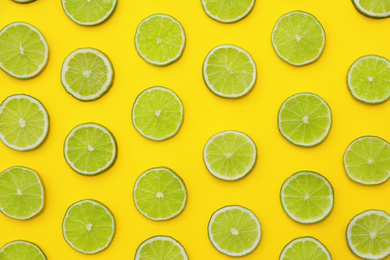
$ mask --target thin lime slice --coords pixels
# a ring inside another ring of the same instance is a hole
[[[311,93],[299,93],[290,97],[284,101],[279,110],[278,117],[278,126],[281,133],[288,141],[298,146],[311,147],[320,144],[329,134],[332,122],[332,114],[329,106],[322,98],[315,94]]]
[[[366,185],[370,185],[381,184],[390,178],[390,144],[381,138],[373,136],[364,136],[355,140],[349,145],[344,154],[344,167],[349,177],[356,182]]]
[[[390,216],[386,212],[379,210],[367,210],[355,216],[350,222],[347,227],[346,234],[348,245],[353,253],[357,256],[366,259],[383,259],[390,255]]]
[[[31,169],[24,167],[15,166],[7,169],[0,173],[0,211],[10,218],[21,220],[30,219],[40,213],[44,205],[44,187],[41,179],[38,174]]]
[[[389,1],[377,0],[352,0],[353,3],[356,9],[362,14],[372,18],[385,18],[390,17],[390,3]]]
[[[148,239],[141,243],[137,249],[135,256],[135,260],[162,260],[160,259],[169,260],[188,260],[187,254],[183,246],[176,240],[171,237],[167,236],[155,236]]]
[[[80,48],[69,54],[62,65],[61,78],[62,84],[67,92],[77,99],[83,101],[90,101],[98,99],[108,91],[112,85],[114,76],[114,70],[111,62],[107,56],[102,52],[96,49],[90,48]]]
[[[104,205],[102,203],[95,200],[85,199],[72,204],[67,210],[63,220],[62,229],[64,238],[71,247],[77,251],[86,254],[93,254],[98,253],[106,249],[112,241],[115,233],[115,220],[111,211]]]
[[[117,4],[117,0],[61,0],[63,9],[68,17],[73,21],[79,25],[90,26],[97,25],[103,22],[109,18],[114,11]]]
[[[366,103],[373,104],[382,103],[389,99],[390,95],[390,61],[383,57],[375,55],[369,55],[358,58],[351,66],[347,75],[347,85],[353,97],[359,101]]]
[[[170,219],[180,214],[183,210],[186,204],[187,198],[187,191],[183,180],[175,173],[171,170],[165,167],[159,167],[150,169],[141,174],[137,179],[134,186],[133,196],[135,205],[138,211],[143,215],[149,219],[157,221]]]
[[[38,29],[31,25],[23,22],[14,22],[4,27],[0,32],[0,68],[9,75],[21,79],[26,79],[31,78],[40,73],[45,66],[47,62],[49,54],[49,51],[47,43],[44,37]]]
[[[279,258],[279,260],[331,260],[332,258],[329,252],[325,246],[321,242],[316,239],[312,237],[300,237],[293,240],[286,245],[283,249]]]
[[[214,247],[220,252],[229,256],[237,257],[246,255],[254,251],[260,243],[262,233],[261,232],[261,225],[258,219],[252,211],[241,206],[235,205],[227,206],[221,208],[212,214],[211,218],[208,225],[208,232],[209,238]]]
[[[334,202],[334,191],[332,186],[328,180],[323,176],[315,172],[307,171],[302,171],[294,174],[285,181],[281,187],[280,196],[282,206],[287,215],[296,222],[304,224],[309,224],[318,222],[324,219],[329,215],[333,208]]]
[[[216,134],[209,139],[204,148],[203,157],[206,167],[211,174],[217,178],[224,180],[237,180],[246,176],[253,168],[257,159],[257,149],[253,140],[245,134],[237,131],[225,131]]]
[[[138,26],[135,36],[135,46],[138,53],[145,61],[153,65],[162,66],[168,65],[174,62],[180,58],[184,50],[186,39],[184,29],[180,23],[174,18],[168,15],[162,14],[153,14],[142,21]]]
[[[37,0],[11,0],[17,3],[25,4],[30,3],[35,1]]]
[[[0,259],[3,260],[45,260],[47,259],[45,255],[41,249],[35,244],[31,242],[20,240],[15,240],[17,241],[12,241],[4,245],[0,250]]]
[[[224,23],[231,23],[236,22],[242,19],[248,15],[252,10],[255,4],[255,0],[202,0],[202,5],[204,10],[209,17],[219,22]]]
[[[320,56],[325,46],[325,33],[323,27],[315,17],[308,13],[300,11],[293,11],[282,16],[276,23],[272,32],[272,44],[278,56],[283,60],[292,65],[299,66],[305,65],[316,61]]]
[[[176,93],[169,89],[157,86],[158,87],[152,87],[145,90],[138,95],[134,103],[132,111],[132,121],[135,128],[141,135],[151,140],[158,141],[162,141],[170,138],[176,135],[182,125],[184,112],[183,109],[183,105]]]
[[[25,151],[35,149],[44,141],[47,136],[49,128],[49,116],[44,106],[36,99],[30,96],[22,94],[18,94],[10,96],[3,101],[0,106],[0,138],[3,143],[10,148],[19,151]]]
[[[94,123],[85,123],[75,127],[67,136],[64,145],[64,154],[66,161],[71,168],[79,174],[88,175],[95,175],[103,172],[109,169],[115,162],[117,155],[117,146],[116,141],[112,133],[104,126]]]
[[[256,66],[254,61],[250,54],[241,48],[233,45],[221,45],[210,51],[205,60],[203,66],[203,78],[208,88],[216,95],[227,98],[236,98],[241,97],[248,93],[253,87],[256,81],[257,75]]]

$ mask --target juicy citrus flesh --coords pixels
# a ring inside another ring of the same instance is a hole
[[[353,0],[353,2],[358,11],[368,16],[376,18],[385,18],[390,16],[390,2],[386,1],[378,0]]]
[[[325,33],[319,21],[313,15],[300,11],[294,11],[282,16],[276,23],[272,33],[272,44],[279,57],[280,57],[287,62],[293,65],[304,65],[313,62],[319,58],[325,46]]]
[[[279,111],[278,119],[279,129],[281,133],[286,139],[294,144],[301,146],[315,146],[322,142],[327,136],[330,130],[332,119],[331,111],[327,103],[319,96],[311,93],[299,93],[288,98],[282,105]]]
[[[43,69],[47,62],[48,56],[48,48],[47,43],[42,34],[34,26],[21,22],[15,22],[4,27],[0,32],[0,68],[13,77],[24,79],[34,77]]]
[[[106,20],[111,15],[115,8],[118,0],[62,0],[62,5],[66,14],[75,22],[82,25],[94,25],[99,24]]]
[[[187,260],[188,258],[184,248],[179,242],[172,238],[167,236],[155,236],[157,237],[152,237],[143,242],[138,248],[135,256],[135,260],[159,260],[163,259],[176,260]]]
[[[137,51],[144,60],[152,64],[164,66],[176,61],[182,54],[185,44],[185,34],[182,25],[174,18],[170,16],[162,14],[154,14],[145,19],[139,24],[135,37],[135,42]]]
[[[259,221],[252,211],[249,210],[240,206],[227,206],[216,211],[212,216],[209,223],[208,230],[210,240],[215,248],[219,251],[230,256],[242,256],[251,253],[258,245],[261,238],[261,226]]]
[[[7,243],[0,249],[0,259],[3,260],[44,260],[48,259],[46,257],[40,248],[36,245],[30,242],[21,240],[18,240]]]
[[[243,18],[250,13],[254,6],[255,0],[202,0],[202,5],[207,15],[212,18],[220,22],[227,23],[235,22]]]
[[[250,91],[254,85],[256,80],[256,66],[250,54],[241,48],[233,45],[222,45],[213,49],[207,56],[203,66],[203,74],[206,84],[212,92],[222,97],[233,98],[241,97]]]
[[[178,215],[184,208],[186,203],[187,197],[186,187],[178,175],[168,168],[162,167],[159,168],[155,168],[148,170],[139,176],[134,187],[134,201],[138,210],[146,217],[153,220],[164,220],[172,218]]]
[[[112,241],[115,231],[115,222],[114,217],[108,208],[100,202],[92,200],[82,200],[71,205],[66,212],[63,222],[63,234],[65,239],[71,247],[80,252],[87,254],[92,254],[97,253],[107,248]]]
[[[153,87],[145,90],[138,96],[134,104],[132,114],[133,125],[140,134],[149,139],[157,141],[161,141],[174,136],[179,130],[181,126],[183,118],[183,106],[181,101],[177,95],[171,90],[161,87]]]
[[[359,58],[352,64],[348,72],[347,79],[348,87],[352,95],[358,100],[367,103],[377,104],[386,101],[390,96],[390,61],[385,58],[375,55],[368,55]]]
[[[330,253],[322,243],[316,239],[312,237],[303,237],[295,239],[285,246],[281,253],[279,260],[332,260]]]
[[[369,259],[382,259],[389,255],[390,255],[390,216],[386,212],[379,210],[368,210],[357,215],[352,219],[347,228],[347,238],[348,244],[353,253],[362,258]]]

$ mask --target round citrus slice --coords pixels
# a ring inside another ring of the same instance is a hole
[[[93,254],[98,253],[106,249],[112,241],[115,233],[115,220],[113,215],[109,209],[104,205],[102,203],[95,200],[86,199],[77,202],[71,205],[67,210],[63,220],[62,229],[64,238],[71,247],[77,251],[86,254]]]
[[[45,255],[41,249],[35,244],[31,242],[20,240],[16,240],[8,243],[3,246],[0,250],[0,259],[3,260],[45,260],[47,259]]]
[[[137,249],[135,256],[135,260],[162,260],[160,259],[188,260],[187,254],[183,246],[176,240],[171,237],[167,236],[155,236],[148,239],[141,243]]]
[[[332,122],[332,116],[330,108],[326,102],[322,98],[315,94],[309,93],[299,93],[290,97],[284,101],[279,110],[278,117],[278,125],[280,133],[290,142],[298,146],[311,147],[320,144],[329,134]]]
[[[352,0],[353,3],[356,9],[362,14],[372,18],[385,18],[390,17],[390,2],[381,0]]]
[[[169,89],[156,86],[158,87],[152,87],[145,90],[139,94],[134,103],[132,111],[132,121],[135,128],[142,136],[154,141],[162,141],[170,138],[176,135],[182,125],[184,112],[183,109],[183,105],[176,93]]]
[[[174,62],[180,58],[184,50],[186,39],[184,30],[181,24],[174,18],[168,15],[162,14],[153,14],[142,21],[138,26],[135,36],[135,46],[138,53],[145,61],[153,65],[162,66],[168,65]]]
[[[216,95],[227,98],[238,98],[243,96],[251,90],[255,84],[257,75],[256,66],[253,59],[250,54],[241,48],[233,45],[221,45],[210,51],[205,60],[203,66],[203,78],[208,88]]]
[[[77,126],[70,132],[66,138],[64,145],[64,154],[66,161],[71,168],[78,173],[84,175],[95,175],[103,172],[109,169],[115,162],[117,155],[117,146],[116,141],[112,133],[108,129],[101,125],[94,123],[86,123]]]
[[[25,4],[30,3],[34,1],[37,1],[35,0],[11,0],[17,3]]]
[[[49,128],[49,116],[44,106],[36,99],[30,96],[22,94],[18,94],[10,96],[3,101],[0,106],[0,138],[3,143],[10,148],[19,151],[25,151],[35,149],[44,141],[47,136]]]
[[[346,234],[348,245],[353,253],[357,256],[361,258],[373,260],[379,259],[383,259],[390,255],[390,216],[386,212],[379,210],[367,210],[355,216],[350,222],[347,227]]]
[[[231,23],[236,22],[242,19],[248,15],[252,10],[255,4],[255,0],[202,0],[202,5],[204,10],[209,17],[219,22],[224,23]]]
[[[0,68],[8,74],[16,78],[23,79],[31,78],[40,73],[45,66],[47,62],[49,54],[49,51],[47,43],[44,37],[38,29],[31,25],[23,22],[14,22],[4,27],[0,32]]]
[[[300,237],[293,240],[286,245],[283,249],[279,258],[279,260],[331,260],[332,258],[329,252],[325,246],[321,242],[316,239],[312,237]]]
[[[293,11],[282,16],[276,23],[272,32],[272,44],[278,56],[283,60],[292,65],[299,66],[305,65],[316,61],[320,56],[325,46],[325,33],[323,27],[315,17],[308,13],[300,11]]]
[[[226,206],[213,213],[209,222],[208,231],[209,238],[214,247],[220,252],[229,256],[237,257],[246,255],[254,251],[260,243],[261,237],[261,225],[258,219],[252,211],[241,206],[234,205],[232,206]]]

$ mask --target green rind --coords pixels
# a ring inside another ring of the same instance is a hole
[[[185,208],[187,202],[188,196],[188,194],[186,186],[182,178],[176,173],[171,169],[167,167],[153,167],[155,168],[151,168],[142,173],[136,180],[133,191],[133,201],[136,208],[142,215],[149,219],[153,221],[160,221],[169,220],[174,218],[178,216]],[[176,213],[173,215],[167,218],[158,219],[150,217],[141,211],[138,206],[136,202],[135,195],[135,188],[141,177],[142,177],[152,170],[159,170],[157,169],[162,169],[167,170],[177,177],[178,180],[180,181],[184,188],[185,196],[185,200],[184,200],[182,208]]]
[[[152,241],[160,239],[167,240],[171,241],[173,243],[179,247],[182,251],[184,259],[184,260],[188,260],[188,256],[185,250],[185,249],[180,242],[173,238],[174,237],[161,235],[155,235],[157,236],[153,236],[143,241],[137,248],[135,255],[135,260],[139,260],[141,249],[152,240]]]
[[[15,3],[26,4],[36,1],[37,0],[11,0],[14,1]]]
[[[208,16],[214,20],[225,24],[234,23],[239,21],[243,19],[250,14],[250,13],[253,9],[255,2],[255,0],[252,0],[252,4],[251,5],[245,13],[233,19],[221,19],[211,14],[206,7],[206,2],[205,4],[204,0],[201,0],[201,2],[203,9]]]
[[[319,240],[313,237],[309,236],[303,236],[305,237],[300,237],[296,238],[291,241],[285,246],[281,252],[280,257],[279,255],[279,260],[284,260],[284,255],[283,255],[290,245],[291,245],[297,242],[310,240],[311,241],[315,243],[327,254],[328,258],[328,260],[332,260],[331,254],[330,253],[326,246],[322,244]]]
[[[361,8],[357,5],[356,0],[351,0],[354,6],[358,12],[368,17],[378,19],[382,19],[390,17],[390,12],[384,15],[379,15],[368,11],[362,8]]]
[[[38,250],[45,260],[47,259],[46,255],[44,253],[41,248],[37,245],[35,243],[24,240],[13,240],[15,241],[11,241],[5,244],[0,250],[0,252],[4,250],[5,248],[14,244],[21,243],[23,243],[34,247]]]

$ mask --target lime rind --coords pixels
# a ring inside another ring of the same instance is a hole
[[[135,258],[133,259],[138,260],[143,259],[141,255],[142,251],[143,248],[149,244],[153,243],[155,241],[161,241],[165,242],[166,241],[171,243],[179,248],[182,256],[183,257],[179,259],[186,260],[188,260],[188,256],[185,250],[185,249],[180,242],[173,238],[169,236],[158,235],[149,238],[142,242],[138,247],[136,251]],[[152,260],[157,260],[158,255],[154,255],[156,256],[156,258]]]
[[[352,2],[357,11],[362,14],[368,17],[372,18],[381,19],[385,18],[390,17],[390,5],[385,1],[381,1],[382,6],[384,7],[384,4],[388,4],[387,5],[389,11],[386,11],[381,13],[375,12],[368,10],[360,4],[361,0],[352,0]],[[370,2],[374,2],[373,0]],[[368,2],[367,0],[366,2]]]
[[[27,4],[35,1],[37,0],[11,0],[17,3],[23,4]]]
[[[6,243],[0,250],[0,258],[3,259],[2,256],[1,257],[3,251],[5,250],[9,247],[16,246],[18,246],[18,244],[24,244],[29,247],[31,247],[37,250],[38,254],[38,257],[40,254],[41,258],[33,258],[36,259],[42,259],[46,260],[47,258],[46,256],[40,247],[34,243],[28,241],[22,240],[16,240]],[[8,258],[9,257],[5,258],[8,259]],[[21,257],[20,260],[22,260]]]
[[[114,69],[112,64],[110,60],[106,54],[99,50],[92,48],[81,48],[77,49],[67,56],[63,63],[61,73],[61,82],[67,92],[77,99],[83,101],[92,101],[97,99],[103,96],[111,87],[113,83],[114,77]],[[86,54],[91,53],[95,55],[103,61],[107,70],[107,78],[100,88],[96,93],[85,96],[80,94],[72,89],[69,85],[66,80],[66,74],[69,70],[73,70],[68,65],[71,60],[78,54]]]
[[[210,51],[208,55],[206,57],[203,64],[203,78],[207,86],[211,92],[218,96],[225,98],[237,98],[241,97],[245,95],[250,91],[251,91],[254,86],[257,79],[257,68],[252,56],[245,50],[237,46],[229,44],[224,44],[226,45],[221,45],[216,47]],[[207,65],[210,58],[217,51],[221,49],[229,49],[229,48],[233,49],[239,52],[239,53],[243,53],[248,59],[253,68],[252,80],[243,92],[235,94],[226,94],[222,92],[215,89],[213,85],[209,80],[209,77],[207,71]]]
[[[327,256],[327,260],[331,260],[332,258],[330,253],[326,247],[320,241],[313,237],[307,236],[303,237],[299,237],[294,239],[287,244],[283,249],[280,255],[279,260],[283,260],[292,259],[290,258],[286,258],[285,256],[288,250],[293,248],[294,244],[299,243],[303,243],[309,241],[316,244],[325,254]],[[317,249],[315,252],[318,253]],[[298,253],[297,256],[299,256]],[[299,258],[295,259],[298,260],[298,259]]]
[[[207,7],[207,3],[210,2],[218,2],[214,0],[214,1],[201,0],[202,6],[205,12],[208,16],[216,21],[223,23],[234,23],[239,21],[243,19],[247,16],[249,15],[253,8],[255,3],[255,0],[252,0],[246,11],[240,14],[233,18],[220,18],[217,14],[213,14]],[[219,2],[223,2],[225,0],[223,0]]]

